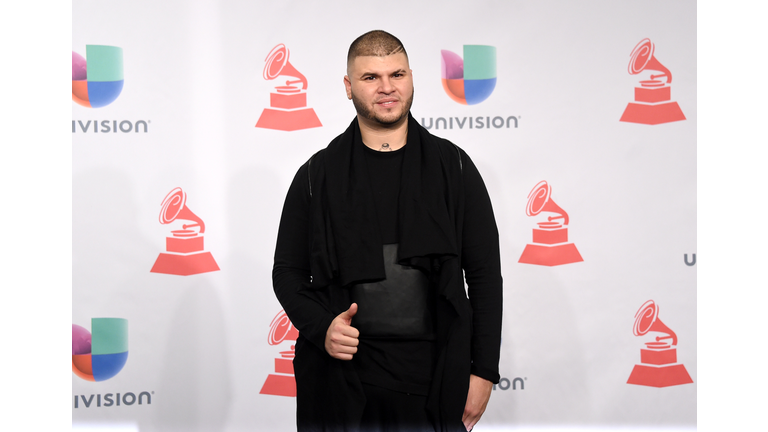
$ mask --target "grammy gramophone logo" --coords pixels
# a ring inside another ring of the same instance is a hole
[[[177,187],[170,191],[161,204],[159,219],[161,224],[174,224],[174,228],[182,228],[170,230],[171,236],[166,237],[166,252],[160,253],[150,272],[177,275],[191,275],[220,270],[211,253],[204,250],[204,241],[205,225],[202,219],[193,213],[186,205],[186,193]]]
[[[519,260],[520,263],[548,266],[554,266],[584,261],[574,243],[568,243],[568,233],[569,215],[551,199],[552,187],[545,181],[540,181],[529,194],[526,213],[530,217],[537,216],[544,212],[551,215],[537,223],[538,228],[533,228],[533,236],[532,243],[527,244]]]
[[[289,350],[279,352],[280,357],[275,358],[274,366],[275,374],[269,374],[259,394],[275,395],[292,397],[296,397],[296,385],[292,360],[295,356],[295,347],[292,343]],[[276,346],[285,341],[295,342],[298,338],[299,333],[293,325],[282,309],[274,318],[270,325],[270,331],[268,335],[268,341],[269,345]]]
[[[645,342],[646,348],[640,350],[641,363],[635,365],[627,382],[631,384],[655,387],[665,387],[691,383],[693,382],[684,365],[677,362],[677,353],[676,349],[678,340],[676,334],[658,318],[659,309],[653,300],[649,300],[640,307],[636,314],[633,332],[635,336],[656,335],[651,337],[649,342]]]
[[[296,78],[292,80],[286,80],[284,85],[277,85],[270,94],[270,107],[264,109],[255,127],[277,130],[292,131],[323,126],[312,108],[307,107],[307,91],[308,83],[306,77],[297,70],[289,61],[289,52],[283,43],[274,47],[265,60],[266,64],[263,71],[263,79],[270,81],[282,76]],[[301,84],[300,88],[297,84]]]
[[[630,75],[637,75],[647,71],[649,76],[645,74],[639,82],[640,86],[635,88],[635,101],[629,103],[619,121],[653,125],[683,120],[687,120],[677,102],[671,100],[671,89],[672,73],[654,57],[655,45],[646,37],[632,51],[628,69]]]

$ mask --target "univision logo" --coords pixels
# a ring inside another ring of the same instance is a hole
[[[126,363],[128,355],[128,323],[126,319],[120,318],[91,318],[91,332],[76,324],[72,324],[72,371],[79,377],[88,381],[105,381],[117,375],[122,369]]]
[[[441,75],[443,88],[448,96],[454,101],[464,105],[476,105],[486,100],[493,92],[497,83],[496,60],[496,47],[483,45],[463,45],[463,58],[454,52],[446,50],[441,50]],[[421,125],[427,129],[517,129],[521,115],[490,115],[486,115],[422,117]]]
[[[463,45],[464,58],[451,51],[441,49],[441,75],[443,87],[449,97],[460,104],[473,105],[483,102],[490,96],[495,88],[497,79],[496,70],[496,48],[492,46],[480,45]]]
[[[121,93],[124,84],[123,67],[123,50],[119,47],[100,45],[86,45],[86,58],[73,51],[72,56],[72,97],[73,101],[85,107],[92,108],[98,108],[106,106],[115,101]]]
[[[73,101],[85,107],[92,108],[104,107],[115,101],[121,93],[124,85],[123,64],[123,50],[119,47],[100,45],[86,45],[86,58],[73,51],[72,56],[72,97]],[[150,120],[104,120],[93,119],[89,120],[72,120],[72,133],[147,133]]]

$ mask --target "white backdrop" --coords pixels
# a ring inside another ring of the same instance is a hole
[[[114,317],[128,319],[129,360],[115,377],[95,383],[73,376],[73,424],[124,426],[145,431],[292,430],[294,423],[295,398],[259,393],[282,351],[290,350],[290,340],[274,346],[268,343],[271,321],[281,308],[271,289],[271,266],[278,221],[287,188],[299,166],[346,128],[355,114],[342,85],[348,43],[367,30],[382,28],[400,37],[408,51],[415,82],[414,117],[428,125],[436,118],[517,117],[517,127],[431,129],[467,150],[483,175],[493,202],[501,239],[505,288],[501,373],[505,380],[495,391],[477,431],[498,427],[695,427],[697,378],[696,277],[696,255],[696,2],[646,2],[641,6],[618,2],[430,2],[360,5],[339,2],[279,4],[237,1],[73,2],[72,51],[85,57],[87,44],[122,47],[125,85],[117,100],[99,109],[73,104],[73,324],[90,329],[92,317]],[[204,246],[221,270],[185,276],[149,272],[179,221],[164,226],[158,219],[164,197],[177,186],[187,194],[186,206],[205,222]],[[266,81],[262,75],[268,53],[281,42],[290,50],[290,63],[308,79],[307,106],[313,109],[323,126],[289,132],[254,127],[263,110],[270,107],[270,93],[287,78]],[[677,334],[677,363],[682,364],[694,383],[661,387],[626,383],[651,335],[634,336],[635,313],[650,298],[659,306],[659,319]],[[654,125],[618,121],[640,84],[656,71],[629,75],[630,52],[646,37],[655,45],[654,57],[675,76],[667,86],[687,119]],[[575,245],[584,261],[554,266],[518,263],[537,223],[547,215],[527,216],[528,193],[543,179],[551,186],[551,199],[569,214],[568,241]],[[496,47],[497,85],[488,99],[474,106],[451,101],[441,85],[441,49],[461,54],[464,44]],[[147,122],[146,132],[83,131],[82,123]],[[105,395],[149,392],[151,403],[104,406]]]

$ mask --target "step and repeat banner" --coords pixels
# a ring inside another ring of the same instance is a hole
[[[696,2],[425,1],[396,4],[353,4],[348,2],[174,1],[106,2],[75,0],[72,13],[73,279],[72,426],[148,431],[203,431],[290,430],[295,429],[295,385],[292,362],[296,332],[273,294],[271,276],[276,235],[285,194],[299,166],[346,128],[356,113],[342,85],[349,43],[367,30],[384,29],[401,38],[408,52],[416,89],[412,113],[425,128],[467,150],[483,176],[492,199],[501,239],[505,299],[500,376],[478,431],[546,427],[577,428],[696,428],[697,404],[696,169],[697,80]]]

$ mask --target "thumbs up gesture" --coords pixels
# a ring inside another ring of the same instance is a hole
[[[357,351],[359,332],[357,329],[351,326],[352,317],[357,313],[358,307],[357,303],[352,303],[348,310],[338,315],[331,323],[327,331],[325,341],[325,348],[329,355],[336,359],[345,360],[351,360]]]

